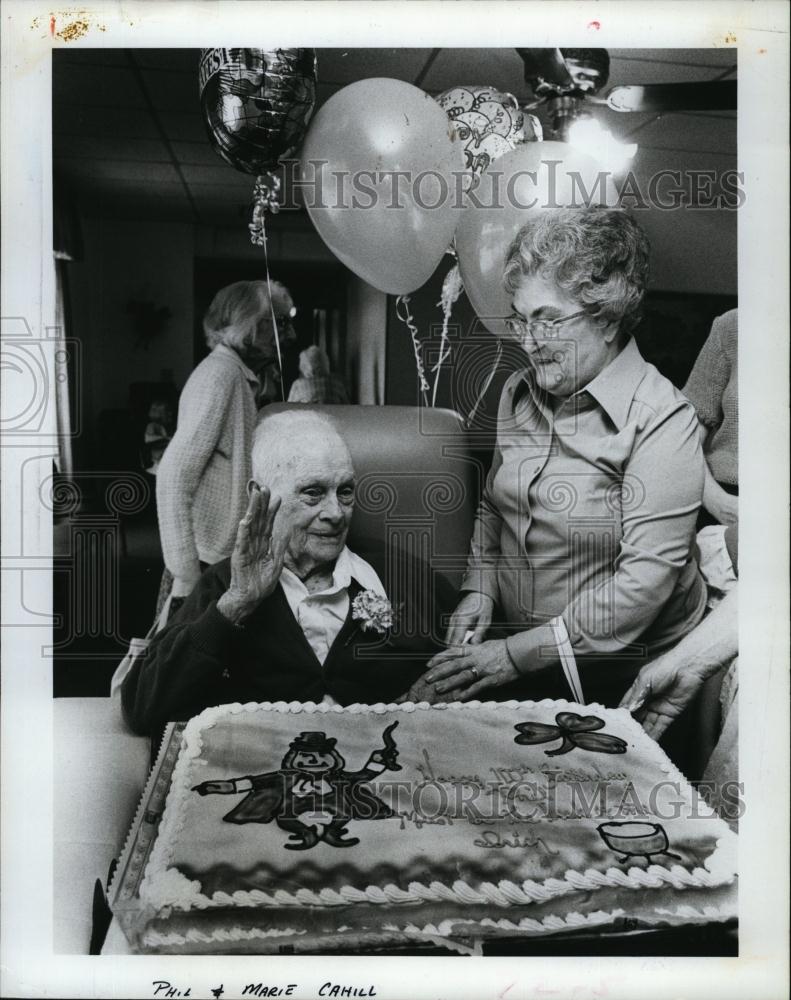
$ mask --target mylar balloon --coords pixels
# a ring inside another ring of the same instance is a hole
[[[201,50],[199,85],[202,110],[212,144],[218,153],[235,168],[256,175],[275,169],[280,159],[297,151],[315,103],[316,83],[316,58],[314,50],[305,48],[263,49],[221,48]]]
[[[424,284],[437,266],[453,236],[461,208],[456,186],[464,171],[461,145],[452,133],[445,113],[431,97],[408,83],[392,79],[374,78],[353,83],[334,94],[313,117],[302,148],[300,174],[302,196],[315,227],[333,253],[364,281],[389,294],[407,294]]]
[[[436,99],[448,116],[464,148],[465,164],[469,173],[469,186],[489,167],[491,162],[513,149],[520,142],[540,140],[542,136],[541,127],[536,118],[522,112],[515,97],[510,94],[504,94],[491,87],[477,86],[459,86],[445,91]]]
[[[511,314],[511,305],[502,281],[506,253],[519,230],[536,212],[556,210],[565,207],[605,204],[613,206],[618,202],[612,179],[594,159],[575,150],[566,143],[550,141],[521,144],[498,159],[482,176],[469,198],[456,231],[456,252],[465,290],[477,315],[491,332],[498,336],[506,336],[507,332],[503,319]]]

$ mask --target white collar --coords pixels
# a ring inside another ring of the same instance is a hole
[[[381,597],[387,598],[386,592],[381,581],[373,567],[368,562],[345,546],[338,557],[333,570],[332,585],[319,592],[310,594],[305,585],[292,571],[284,566],[281,573],[280,582],[287,596],[293,596],[299,602],[307,597],[330,596],[347,589],[353,578],[365,590],[371,590]]]

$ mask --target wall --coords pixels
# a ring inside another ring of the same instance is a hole
[[[357,389],[356,399],[360,404],[384,405],[386,389],[386,358],[387,296],[355,276],[350,277],[347,293],[347,377],[349,384]]]
[[[82,378],[79,392],[85,436],[76,446],[75,464],[89,452],[98,416],[104,410],[126,407],[131,383],[138,381],[159,381],[163,370],[170,370],[176,383],[181,386],[192,368],[193,279],[193,232],[190,224],[124,221],[85,218],[81,221],[84,245],[84,259],[69,264],[70,335],[79,339],[82,346]],[[161,336],[147,346],[137,343],[131,316],[126,311],[130,299],[151,300],[156,307],[167,307],[172,315]]]

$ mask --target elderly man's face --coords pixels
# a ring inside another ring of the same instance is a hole
[[[295,441],[295,452],[285,459],[272,489],[283,501],[277,518],[284,530],[290,530],[291,536],[285,564],[300,576],[318,567],[335,561],[345,546],[354,506],[354,472],[348,451],[342,440],[334,436],[317,434],[315,439]]]

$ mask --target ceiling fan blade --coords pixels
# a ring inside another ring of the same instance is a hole
[[[606,103],[611,110],[619,112],[646,112],[724,110],[735,110],[737,106],[737,80],[721,80],[700,82],[653,84],[638,86],[618,86],[609,91],[606,98]]]
[[[566,88],[573,88],[573,80],[568,70],[564,57],[559,49],[537,48],[518,48],[517,51],[524,63],[525,71],[525,79],[532,85],[533,81],[544,81],[557,87]]]

